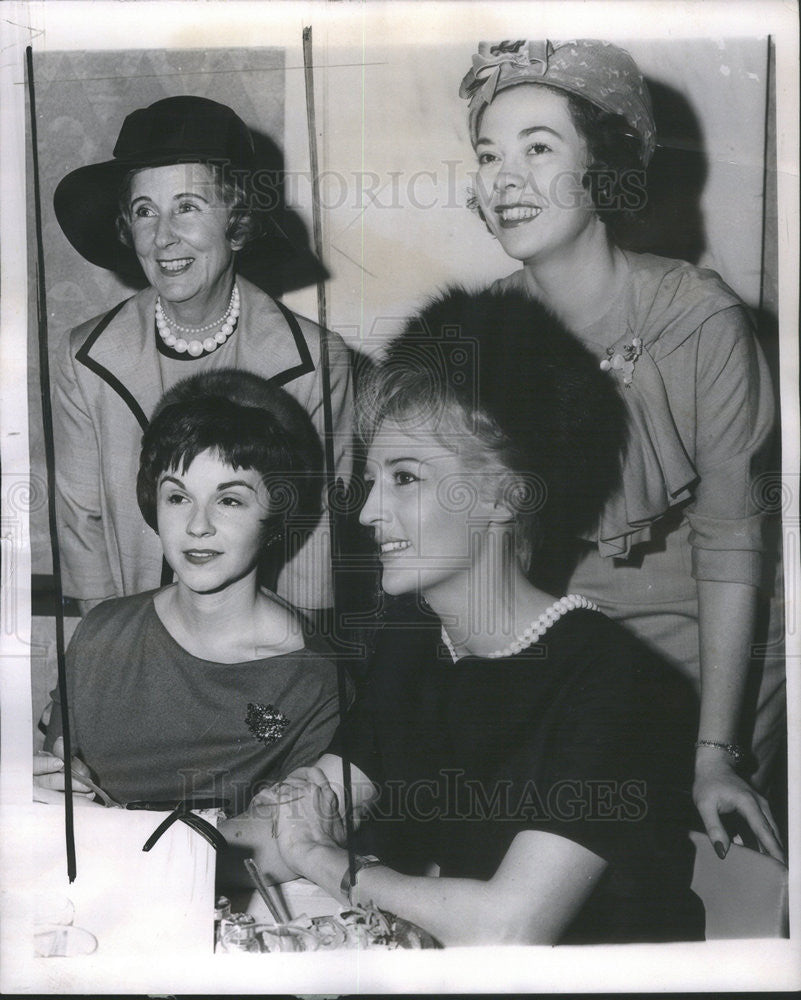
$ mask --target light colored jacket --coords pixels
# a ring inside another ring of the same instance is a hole
[[[105,314],[76,327],[63,338],[55,375],[53,402],[59,537],[64,595],[89,601],[150,590],[161,584],[162,552],[157,534],[145,524],[138,507],[135,487],[142,433],[164,390],[153,324],[156,292],[148,287]],[[239,325],[229,344],[233,351],[207,356],[230,367],[247,369],[283,387],[303,405],[323,439],[323,401],[320,347],[323,335],[328,343],[336,473],[348,484],[352,465],[352,375],[349,353],[341,338],[290,312],[243,278],[238,276],[241,302]],[[278,590],[290,603],[307,608],[331,606],[329,542],[326,517],[315,533],[283,571]],[[204,359],[187,363],[187,376],[204,369]]]

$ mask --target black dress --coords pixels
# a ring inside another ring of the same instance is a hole
[[[494,873],[518,831],[543,830],[576,841],[609,863],[593,894],[564,936],[564,943],[689,940],[703,937],[703,908],[689,888],[694,853],[687,836],[696,703],[684,683],[623,628],[596,611],[574,610],[559,619],[537,644],[507,659],[462,658],[455,664],[441,642],[439,621],[432,615],[386,623],[377,636],[373,667],[366,688],[338,732],[330,752],[347,755],[381,790],[370,821],[361,830],[361,849],[371,849],[396,870],[414,875],[435,861],[443,876],[489,879]]]

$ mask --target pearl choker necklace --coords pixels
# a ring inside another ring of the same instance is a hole
[[[493,659],[509,657],[518,653],[536,643],[555,622],[568,612],[575,609],[582,608],[599,612],[598,606],[582,595],[571,594],[556,601],[524,630],[520,637],[515,639],[504,648],[487,654],[486,658]],[[455,663],[459,658],[454,647],[444,627],[441,634],[443,643],[449,651]]]
[[[198,357],[204,353],[210,353],[226,342],[236,328],[240,313],[240,297],[238,287],[234,284],[228,307],[225,314],[218,320],[204,326],[195,328],[182,325],[167,319],[159,296],[157,297],[155,307],[155,320],[158,331],[166,346],[180,354],[187,353],[193,357]],[[185,333],[201,334],[216,328],[216,332],[202,339],[190,339],[176,336],[173,330]]]

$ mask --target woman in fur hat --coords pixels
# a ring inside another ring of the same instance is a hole
[[[519,293],[466,293],[457,289],[430,303],[395,342],[359,397],[359,427],[369,451],[362,523],[372,528],[379,551],[383,590],[392,599],[378,634],[367,684],[327,751],[313,767],[293,772],[282,786],[258,795],[241,832],[272,877],[298,874],[314,881],[345,905],[368,901],[424,928],[443,944],[600,943],[692,939],[703,932],[698,900],[689,892],[693,853],[687,833],[695,703],[689,685],[623,627],[605,617],[586,595],[556,590],[560,567],[571,558],[578,534],[592,529],[617,480],[625,435],[624,406],[595,361],[554,316]],[[359,840],[346,846],[343,821],[351,801]],[[343,759],[350,761],[351,796],[342,792]]]

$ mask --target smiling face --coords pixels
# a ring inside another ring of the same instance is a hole
[[[269,514],[269,498],[259,473],[251,469],[236,469],[219,459],[215,452],[205,451],[196,456],[185,472],[170,469],[159,477],[156,509],[158,530],[166,559],[184,586],[197,593],[217,592],[252,573],[254,578],[264,530],[264,523]]]
[[[148,281],[157,290],[175,318],[190,323],[214,320],[226,310],[233,279],[233,246],[226,236],[230,212],[207,165],[190,163],[170,165],[139,170],[131,179],[129,205],[131,235],[134,248]]]
[[[590,195],[581,184],[588,165],[587,145],[572,121],[566,96],[539,85],[521,84],[502,91],[485,110],[480,122],[475,150],[478,158],[476,196],[490,230],[510,257],[528,263],[535,263],[566,249],[591,225],[599,224]]]
[[[380,427],[370,448],[365,477],[370,492],[360,515],[361,523],[374,529],[382,566],[382,588],[392,596],[419,590],[433,604],[448,593],[463,599],[472,568],[482,551],[482,540],[493,516],[497,516],[494,502],[487,495],[487,475],[466,466],[464,457],[446,448],[434,434],[425,429],[408,432],[395,423],[386,420]]]

